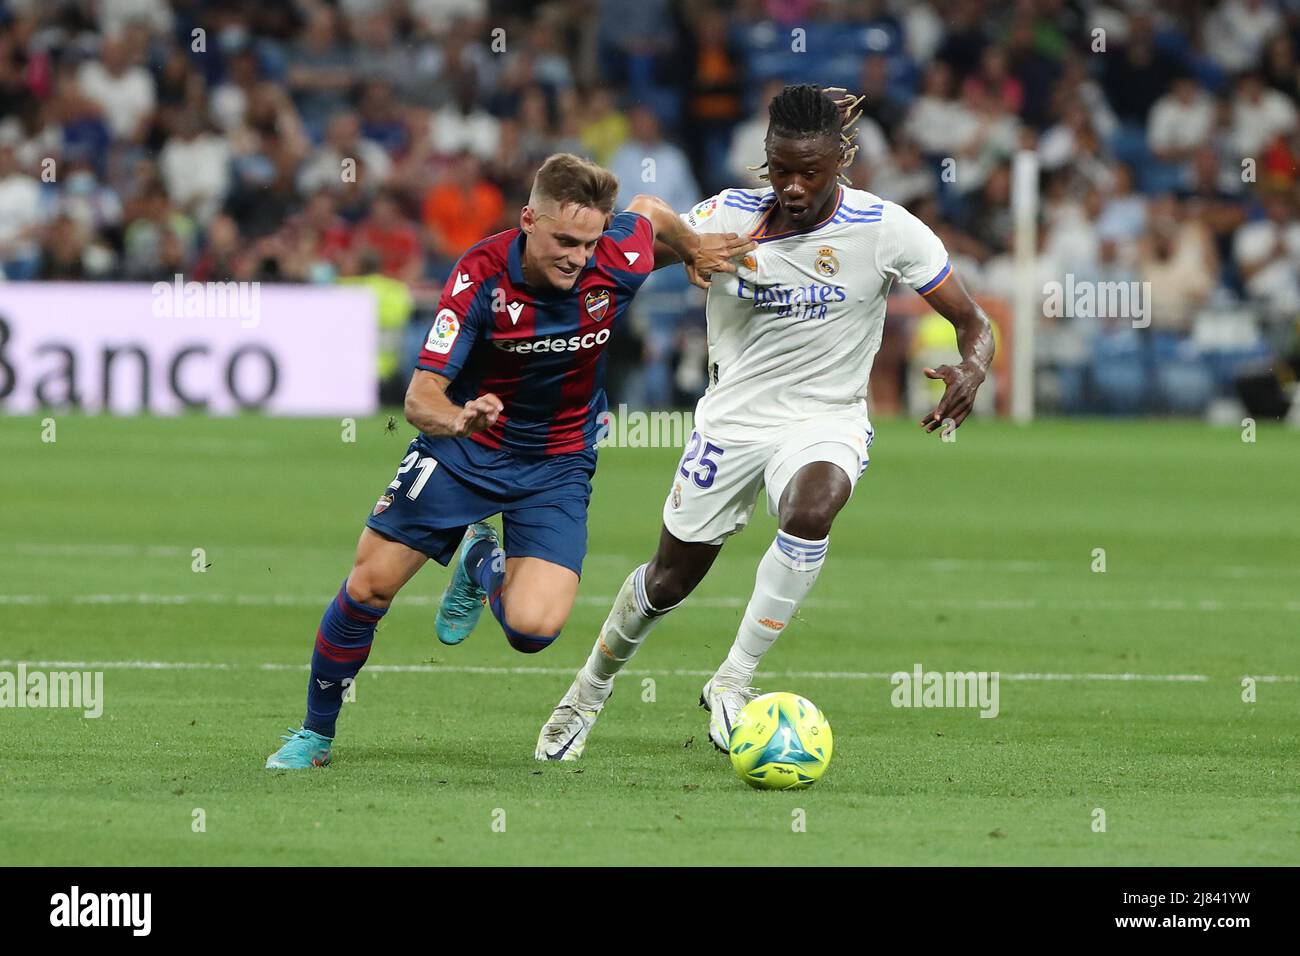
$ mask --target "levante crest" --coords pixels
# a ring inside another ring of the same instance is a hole
[[[587,292],[584,301],[587,313],[593,320],[599,322],[605,317],[610,301],[610,294],[608,290]]]

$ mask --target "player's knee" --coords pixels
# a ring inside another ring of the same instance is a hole
[[[391,604],[399,588],[391,583],[384,581],[365,565],[354,567],[348,578],[346,588],[348,596],[359,603],[373,607],[386,607]]]
[[[514,607],[510,601],[504,602],[502,626],[515,649],[528,653],[535,652],[542,649],[554,640],[566,622],[566,617],[555,610],[544,607]],[[512,635],[519,635],[518,644]]]
[[[659,609],[672,608],[686,598],[693,588],[693,583],[679,570],[667,567],[661,567],[653,561],[647,565],[644,577],[646,597],[653,607]]]
[[[790,508],[787,514],[783,514],[780,523],[781,530],[807,540],[820,540],[828,537],[838,509],[826,503],[811,503]]]
[[[514,619],[507,611],[502,622],[502,628],[511,646],[521,653],[537,653],[548,647],[558,638],[561,623],[549,628],[543,614],[525,614]]]
[[[505,632],[508,641],[513,648],[522,653],[537,653],[547,648],[558,638],[559,634],[540,635],[518,632],[506,627]]]
[[[779,527],[787,533],[810,540],[820,540],[829,536],[834,519],[847,502],[852,492],[852,486],[847,477],[836,465],[823,462],[814,462],[800,470],[782,493],[779,511]]]

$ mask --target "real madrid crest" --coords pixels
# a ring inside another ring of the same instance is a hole
[[[831,247],[820,247],[818,251],[815,266],[816,271],[821,275],[827,278],[833,277],[838,273],[839,263]]]
[[[673,510],[678,510],[681,505],[681,486],[680,482],[674,483],[671,500]]]

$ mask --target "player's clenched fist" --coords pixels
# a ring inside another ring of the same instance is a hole
[[[453,434],[457,437],[465,437],[487,429],[494,424],[503,408],[503,402],[494,394],[488,393],[466,403],[460,411],[453,425]]]

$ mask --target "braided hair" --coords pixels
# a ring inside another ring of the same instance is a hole
[[[842,88],[826,88],[812,84],[786,85],[769,105],[768,135],[796,139],[824,134],[838,138],[840,153],[839,169],[843,171],[851,166],[858,150],[854,126],[862,114],[859,105],[865,97],[851,94]],[[765,163],[747,168],[758,173],[762,181],[769,180]],[[848,179],[842,171],[839,178],[847,184]]]

